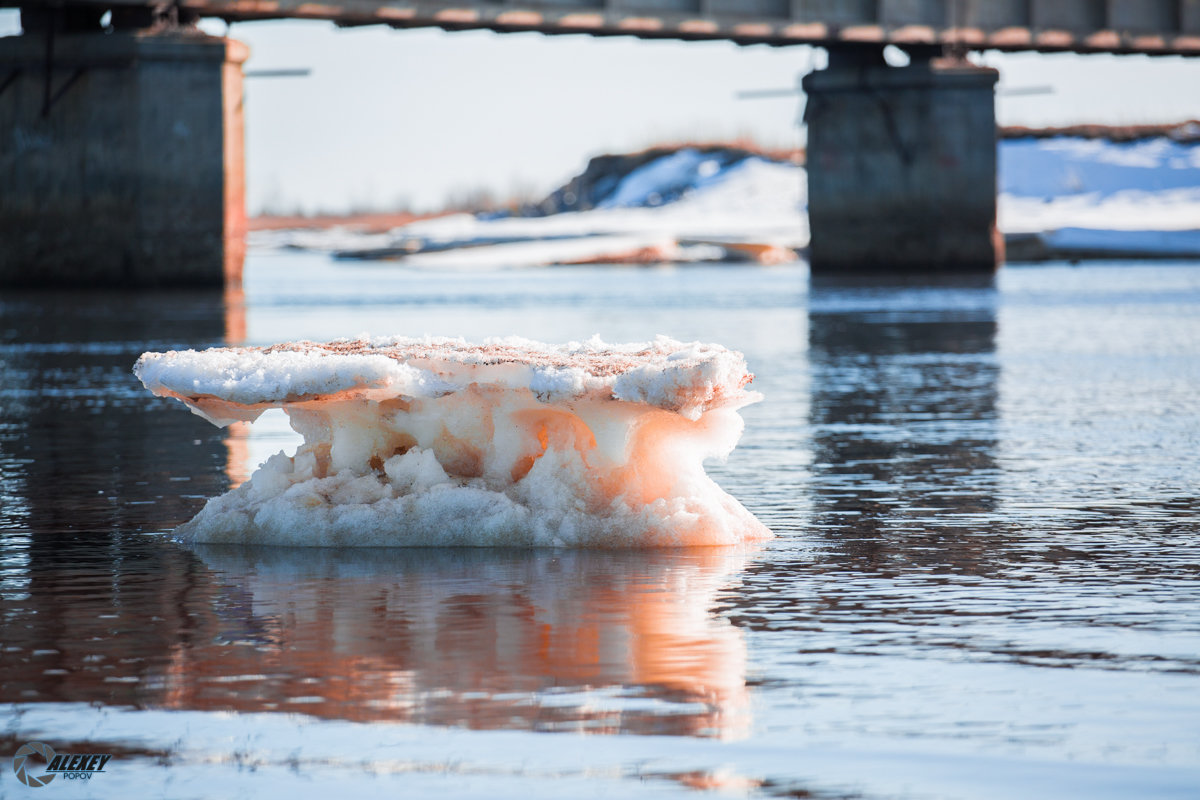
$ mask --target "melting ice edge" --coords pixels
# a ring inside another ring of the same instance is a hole
[[[142,354],[133,370],[153,394],[176,398],[217,426],[256,419],[267,408],[282,408],[304,441],[294,456],[273,455],[242,486],[209,501],[196,517],[176,530],[179,537],[192,542],[325,546],[498,546],[669,547],[736,544],[770,538],[771,532],[705,474],[703,460],[728,456],[744,429],[738,409],[762,398],[744,387],[753,379],[741,354],[713,344],[683,343],[662,336],[649,343],[610,345],[597,339],[555,346],[510,337],[473,345],[457,339],[395,337]]]

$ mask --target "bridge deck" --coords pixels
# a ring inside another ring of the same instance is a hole
[[[324,19],[345,26],[384,24],[399,28],[433,26],[449,30],[486,29],[502,32],[536,31],[549,34],[623,35],[684,40],[728,40],[743,44],[791,45],[795,44],[886,43],[901,45],[957,45],[973,50],[1048,51],[1200,55],[1200,0],[532,0],[182,0],[182,6],[204,16],[236,21],[288,18]],[[73,0],[110,6],[150,4],[152,0]],[[20,0],[0,0],[0,5],[18,5]]]

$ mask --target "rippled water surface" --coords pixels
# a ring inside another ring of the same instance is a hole
[[[575,269],[438,275],[331,263],[318,255],[251,255],[244,294],[3,294],[0,315],[0,795],[23,796],[7,757],[34,739],[61,751],[113,753],[104,774],[39,790],[59,796],[280,796],[613,797],[722,795],[825,798],[1200,797],[1200,264],[1008,267],[994,280],[857,284],[811,279],[801,269]],[[522,335],[543,340],[643,340],[659,333],[722,343],[744,351],[766,401],[746,409],[743,445],[710,473],[779,535],[753,551],[610,552],[454,550],[354,551],[183,547],[164,535],[271,453],[296,442],[280,418],[225,432],[142,390],[128,369],[141,351],[351,335],[374,334]]]

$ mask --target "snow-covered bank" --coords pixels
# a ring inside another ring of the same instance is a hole
[[[617,262],[623,254],[654,248],[668,256],[662,260],[695,261],[728,258],[719,242],[756,242],[790,251],[808,244],[806,201],[802,169],[754,156],[720,168],[717,159],[703,159],[696,151],[684,150],[661,158],[627,174],[595,208],[536,217],[477,218],[466,214],[433,219],[394,230],[392,247],[412,252],[403,259],[407,266],[433,268],[546,265],[599,260],[606,256]],[[475,245],[488,240],[506,240],[496,244]]]
[[[1072,137],[1015,139],[1000,143],[998,225],[1009,237],[1010,258],[1063,256],[1087,258],[1111,256],[1192,256],[1200,254],[1200,143],[1175,141],[1167,137],[1127,142]]]
[[[397,259],[406,266],[435,269],[537,266],[579,263],[633,263],[744,260],[775,264],[808,246],[806,179],[803,167],[740,151],[686,147],[645,156],[602,156],[539,205],[553,212],[542,216],[478,217],[464,214],[419,221],[384,234],[364,235],[341,229],[324,231],[264,232],[253,237],[255,247],[289,246],[331,251],[343,257]],[[999,146],[998,225],[1008,238],[1011,258],[1200,255],[1200,141],[1178,141],[1166,136],[1122,142],[1071,136],[1036,138],[1003,139]]]

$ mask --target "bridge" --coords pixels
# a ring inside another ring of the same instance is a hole
[[[485,29],[500,32],[530,32],[686,40],[728,40],[743,44],[834,46],[849,43],[949,46],[979,50],[1200,55],[1200,3],[1193,0],[535,0],[479,0],[472,2],[433,0],[183,0],[175,6],[187,16],[220,18],[232,22],[290,18],[326,20],[344,26],[380,24],[397,28],[438,27],[447,30]],[[113,8],[146,9],[146,0],[96,0],[96,5]]]
[[[829,49],[828,68],[806,75],[811,262],[814,272],[992,270],[1003,256],[995,228],[995,70],[974,67],[963,57],[970,50],[984,50],[1200,56],[1200,0],[535,0],[0,0],[0,6],[20,7],[23,35],[0,39],[0,138],[13,143],[0,159],[0,285],[145,285],[235,283],[240,280],[245,238],[242,79],[246,50],[235,41],[201,34],[193,24],[204,16],[238,22],[269,19],[321,19],[342,26],[379,25],[685,40],[725,40],[746,45],[815,45]],[[888,66],[882,55],[886,45],[901,47],[912,59],[905,67]]]

